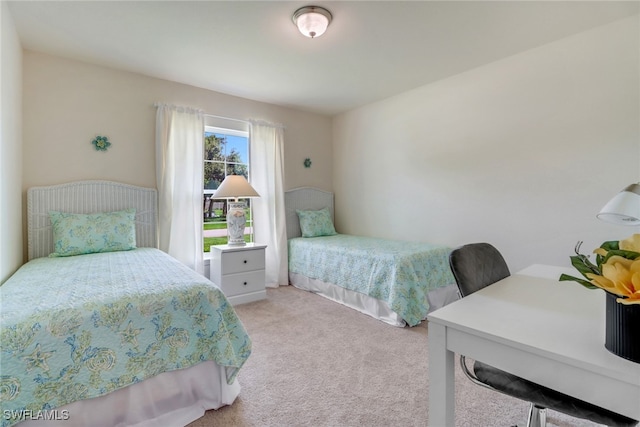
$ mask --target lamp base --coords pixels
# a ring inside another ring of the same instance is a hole
[[[228,204],[227,220],[228,238],[228,246],[245,246],[246,244],[244,237],[244,232],[246,224],[245,211],[245,202],[233,202],[229,201]]]

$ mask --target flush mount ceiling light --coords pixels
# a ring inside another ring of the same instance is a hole
[[[326,30],[332,19],[331,13],[326,9],[316,6],[305,6],[295,11],[292,18],[293,22],[298,28],[301,33],[307,37],[313,38],[321,36]]]

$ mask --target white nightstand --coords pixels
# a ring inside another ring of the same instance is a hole
[[[214,245],[210,247],[211,260],[210,265],[210,280],[220,287],[231,304],[236,305],[266,298],[265,281],[265,245],[249,243],[245,246]]]

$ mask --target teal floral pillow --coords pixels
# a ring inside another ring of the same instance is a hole
[[[302,234],[303,237],[310,237],[329,236],[338,234],[335,230],[329,210],[326,208],[318,210],[298,210],[296,211],[298,215]]]
[[[53,229],[54,251],[49,257],[61,257],[93,253],[131,250],[136,248],[135,219],[135,208],[121,211],[91,214],[77,214],[51,211],[49,214]]]

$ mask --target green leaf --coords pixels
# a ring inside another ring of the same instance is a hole
[[[599,289],[598,287],[594,285],[590,282],[586,280],[578,278],[565,274],[561,274],[559,281],[574,281],[589,289]]]
[[[600,269],[595,265],[584,255],[578,254],[570,257],[572,266],[578,270],[585,278],[588,278],[586,273],[590,273],[594,274],[601,275]]]
[[[613,250],[619,250],[619,241],[607,241],[603,243],[602,244],[600,247],[608,251]]]
[[[619,250],[609,250],[607,253],[606,257],[604,257],[604,262],[606,263],[609,259],[611,257],[616,255],[630,260],[634,260],[640,257],[640,253],[632,251],[617,249]]]

